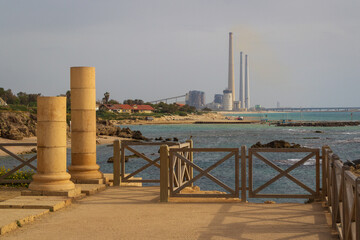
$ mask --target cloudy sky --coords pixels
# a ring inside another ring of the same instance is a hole
[[[22,91],[50,96],[64,93],[70,88],[69,71],[70,66],[96,66],[97,99],[101,99],[106,91],[110,91],[110,97],[120,101],[138,98],[148,101],[185,94],[190,90],[200,90],[205,92],[207,102],[211,102],[215,93],[221,93],[227,86],[228,34],[231,30],[234,34],[236,91],[239,85],[239,52],[242,51],[250,56],[251,104],[260,104],[266,107],[275,107],[278,100],[282,106],[305,107],[348,106],[360,106],[360,1],[354,0],[293,0],[251,0],[188,0],[174,1],[170,0],[92,1],[44,1],[26,0],[20,1],[0,0],[0,87],[12,89],[15,93]]]

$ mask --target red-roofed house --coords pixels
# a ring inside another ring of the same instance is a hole
[[[133,108],[130,105],[126,104],[117,104],[109,105],[103,104],[100,108],[100,110],[111,111],[119,113],[132,113]]]
[[[131,106],[133,107],[133,112],[146,113],[152,113],[154,110],[154,108],[149,105],[135,105]]]
[[[118,104],[108,105],[104,104],[100,106],[100,110],[105,111],[110,111],[120,113],[151,113],[155,110],[149,105],[133,105],[133,106],[126,104]]]

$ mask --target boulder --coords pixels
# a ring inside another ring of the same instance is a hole
[[[261,142],[257,142],[257,143],[251,146],[251,148],[300,148],[302,147],[298,144],[292,143],[290,145],[290,143],[283,140],[276,140],[265,144],[261,144]]]

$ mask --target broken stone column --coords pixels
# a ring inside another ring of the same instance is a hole
[[[71,179],[75,182],[80,183],[94,183],[102,181],[103,175],[99,170],[100,166],[96,164],[96,101],[95,78],[95,67],[71,67],[70,72],[71,102],[71,166],[68,168],[71,175]]]
[[[71,175],[66,172],[66,130],[67,126],[66,121],[66,97],[37,97],[37,147],[38,151],[37,155],[37,173],[32,176],[33,180],[29,186],[30,192],[40,195],[48,195],[49,192],[75,192],[75,185],[70,179]]]

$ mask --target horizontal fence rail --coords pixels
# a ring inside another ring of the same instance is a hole
[[[12,152],[7,149],[6,147],[13,147],[28,146],[32,146],[36,147],[38,143],[0,143],[0,150],[4,152],[8,155],[10,156],[21,163],[21,164],[15,167],[5,174],[1,176],[0,177],[0,184],[22,183],[29,183],[32,181],[29,179],[8,179],[9,177],[17,171],[26,166],[34,170],[35,171],[37,170],[36,166],[32,165],[32,162],[37,159],[37,154],[36,154],[29,159],[26,159],[20,156],[19,156]]]

